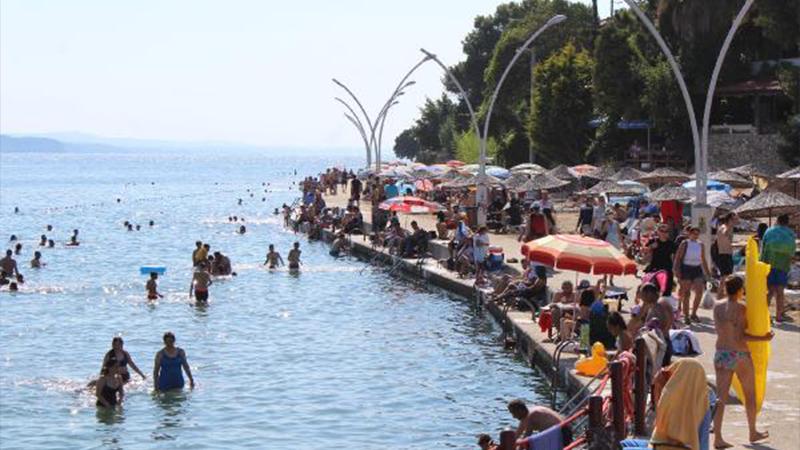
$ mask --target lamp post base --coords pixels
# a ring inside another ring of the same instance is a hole
[[[714,208],[704,203],[692,203],[691,218],[692,225],[697,226],[700,230],[700,239],[704,244],[706,261],[711,267],[710,250],[712,242],[711,229],[711,221],[713,217]]]
[[[487,219],[487,196],[487,186],[484,184],[478,184],[476,194],[477,218],[477,223],[478,227],[486,225]]]

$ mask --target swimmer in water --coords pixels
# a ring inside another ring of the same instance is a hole
[[[240,233],[238,234],[244,234],[246,233],[246,229],[245,225],[241,225],[238,232]]]
[[[280,254],[274,250],[274,245],[270,243],[268,252],[264,264],[264,265],[268,265],[268,269],[276,269],[280,265],[285,265],[282,258]]]
[[[138,232],[141,228],[141,225],[137,224],[135,228]]]
[[[158,275],[155,271],[150,273],[150,278],[147,282],[145,287],[147,292],[147,300],[155,300],[163,297],[157,290],[157,281]]]
[[[21,243],[17,243],[15,246],[15,251],[13,252],[17,255],[20,255],[22,250],[22,245]]]
[[[47,244],[47,239],[46,235],[42,234],[40,238],[39,246],[46,246]]]
[[[34,254],[34,258],[33,258],[30,263],[32,269],[33,268],[37,269],[42,267],[46,265],[45,263],[41,261],[41,252],[35,250]]]
[[[133,361],[130,355],[123,347],[124,343],[122,338],[117,336],[112,339],[112,348],[105,354],[102,367],[116,366],[123,383],[128,383],[131,379],[127,366],[129,366],[143,379],[147,379],[144,374]]]
[[[12,234],[9,239],[10,243],[11,242],[17,241],[17,236],[13,234]]]
[[[49,224],[46,226],[46,230],[49,232],[53,230],[53,226]]]
[[[291,270],[299,270],[300,265],[302,264],[300,260],[301,250],[299,249],[300,245],[299,242],[295,242],[292,249],[289,252],[287,258],[289,262],[288,267]]]
[[[148,224],[150,226],[148,227],[153,227],[155,225],[153,220],[150,220]]]
[[[12,292],[18,292],[18,286],[16,282],[11,282],[9,285],[9,291]]]
[[[168,332],[163,335],[164,348],[156,354],[153,375],[153,380],[156,391],[162,392],[175,389],[182,389],[184,385],[183,375],[181,369],[186,372],[189,382],[190,388],[194,389],[194,380],[184,350],[179,347],[175,346],[175,337],[172,332]]]
[[[55,243],[53,239],[49,239],[48,242],[48,248],[53,248],[55,247]]]
[[[0,271],[2,271],[3,275],[7,277],[11,277],[19,274],[18,270],[17,263],[13,258],[13,254],[12,250],[7,250],[4,258],[0,259]]]
[[[101,407],[112,408],[118,405],[121,405],[124,397],[123,380],[120,374],[120,370],[118,366],[114,364],[110,364],[103,367],[100,377],[96,380],[95,387],[95,394],[97,398],[96,406]]]
[[[243,202],[241,198],[239,198],[238,201],[238,205],[242,205],[242,201]]]
[[[133,224],[129,223],[127,225],[127,231],[133,231]]]
[[[207,262],[201,262],[197,267],[193,275],[190,287],[189,296],[190,298],[194,297],[198,303],[203,302],[207,302],[209,297],[208,288],[211,284],[213,284],[210,276],[207,270]]]
[[[77,229],[73,229],[73,234],[70,239],[69,243],[66,245],[73,246],[77,246],[81,244],[78,242],[78,238],[79,230]]]
[[[280,213],[278,208],[275,208],[273,212],[273,215],[279,215]]]

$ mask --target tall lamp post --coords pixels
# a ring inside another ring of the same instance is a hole
[[[492,112],[498,95],[504,81],[514,64],[539,35],[551,26],[555,25],[564,21],[568,17],[560,14],[552,17],[538,30],[527,39],[522,46],[517,49],[512,59],[501,76],[494,90],[490,100],[483,126],[483,133],[480,137],[480,149],[479,160],[478,187],[476,199],[478,206],[478,224],[482,226],[486,224],[486,206],[487,200],[486,173],[486,156],[488,135],[488,131]]]
[[[713,212],[711,207],[706,204],[707,196],[707,186],[708,134],[710,123],[710,112],[718,76],[726,54],[734,36],[744,17],[755,0],[747,0],[733,21],[732,25],[727,34],[717,58],[710,81],[705,101],[702,128],[702,141],[698,128],[693,105],[678,65],[673,55],[652,22],[638,6],[634,0],[624,0],[655,39],[668,61],[681,90],[689,117],[692,133],[694,148],[696,179],[696,202],[692,208],[692,220],[694,224],[700,227],[704,242],[708,242],[710,238],[710,229],[708,225]],[[706,246],[707,252],[710,246]]]

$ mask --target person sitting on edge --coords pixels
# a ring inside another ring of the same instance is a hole
[[[45,263],[41,261],[41,256],[42,256],[40,251],[35,251],[34,254],[34,258],[33,258],[30,263],[32,269],[33,268],[37,269],[42,267],[46,265]]]
[[[299,242],[295,242],[292,249],[289,252],[287,258],[289,262],[288,267],[291,270],[299,270],[301,264],[302,264],[300,259],[301,253],[300,246]]]
[[[276,252],[273,244],[270,244],[268,248],[268,252],[265,260],[264,265],[268,265],[268,269],[276,269],[280,265],[285,265],[283,260],[280,254]]]
[[[182,370],[186,372],[187,377],[189,378],[190,388],[194,389],[194,380],[184,350],[179,347],[175,346],[175,335],[171,332],[166,332],[163,337],[164,348],[156,353],[153,374],[154,389],[158,392],[184,388],[184,382]]]
[[[508,410],[515,419],[519,420],[519,424],[516,431],[516,439],[520,439],[529,436],[534,432],[540,432],[563,422],[563,417],[556,412],[544,406],[535,406],[529,409],[521,398],[510,401],[507,406]],[[562,427],[562,444],[567,445],[572,442],[572,431],[569,425]]]
[[[349,250],[349,243],[346,236],[344,232],[339,232],[336,237],[333,241],[329,254],[334,257],[339,257],[342,253]]]
[[[744,294],[744,280],[736,275],[727,278],[725,287],[728,300],[716,302],[713,313],[717,337],[714,361],[716,376],[718,402],[714,418],[714,447],[718,449],[733,447],[722,438],[722,421],[733,375],[736,374],[741,382],[749,431],[749,442],[754,443],[769,437],[768,432],[759,432],[756,428],[756,419],[755,378],[753,362],[747,345],[747,341],[770,341],[775,336],[772,331],[763,336],[754,336],[747,333],[746,306],[738,302]]]
[[[145,286],[147,294],[147,300],[155,300],[163,297],[157,290],[157,282],[158,274],[155,272],[151,272],[150,277]]]

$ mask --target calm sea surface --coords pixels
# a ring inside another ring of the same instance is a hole
[[[357,166],[360,159],[277,157],[253,153],[168,153],[112,154],[0,154],[0,240],[16,233],[25,247],[18,261],[27,280],[18,294],[0,291],[0,447],[5,449],[96,448],[144,449],[203,448],[475,448],[475,435],[513,425],[504,403],[515,396],[534,401],[548,396],[544,380],[498,344],[499,327],[465,301],[393,276],[355,260],[333,260],[324,244],[312,243],[283,229],[272,210],[298,196],[292,182],[334,164]],[[84,385],[97,374],[113,335],[124,337],[126,349],[148,377],[144,382],[134,373],[123,408],[115,413],[99,412]],[[166,330],[173,331],[189,359],[198,387],[178,394],[153,395],[151,379],[153,359]],[[192,249],[197,238],[230,256],[238,276],[211,285],[209,306],[196,308],[188,299]],[[268,244],[273,243],[284,256],[295,239],[302,243],[304,268],[297,277],[282,270],[270,273],[261,266]],[[168,273],[159,280],[164,299],[149,305],[144,296],[145,277],[137,270],[144,264],[165,265]],[[41,233],[57,241],[56,248],[42,250],[47,267],[37,271],[28,267]],[[248,233],[239,236],[227,217],[244,215]],[[81,247],[63,247],[73,228],[80,229]],[[143,225],[140,231],[127,232],[121,224],[126,220]]]

